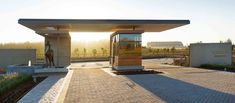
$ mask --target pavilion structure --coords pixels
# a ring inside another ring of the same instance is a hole
[[[19,19],[18,22],[20,24],[35,31],[35,33],[44,37],[45,37],[45,44],[49,41],[54,52],[54,61],[56,66],[61,67],[65,67],[70,65],[71,51],[71,38],[68,32],[114,32],[110,36],[110,63],[115,70],[136,70],[143,69],[141,58],[141,34],[145,32],[160,32],[171,29],[190,24],[190,20],[139,20],[133,19],[135,20],[117,19]]]

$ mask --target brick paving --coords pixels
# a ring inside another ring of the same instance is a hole
[[[156,63],[154,60],[144,60],[143,65],[147,68],[155,69],[159,71],[165,72],[167,74],[160,75],[130,76],[128,77],[137,83],[140,84],[145,88],[155,94],[155,95],[168,102],[174,103],[176,101],[186,103],[190,103],[194,102],[199,103],[235,103],[235,73],[221,71],[202,69],[197,68],[185,67],[166,65]],[[151,80],[147,79],[148,78],[156,78]]]
[[[126,78],[121,76],[112,76],[108,74],[100,69],[76,69],[78,70],[74,70],[74,73],[71,80],[67,94],[65,98],[65,103],[78,103],[76,102],[85,103],[118,103],[122,102],[127,103],[152,103],[161,102],[161,99],[155,96],[149,92],[132,82]]]
[[[164,72],[164,74],[155,74],[133,75],[123,75],[113,76],[99,69],[102,63],[96,63],[91,64],[89,63],[85,63],[74,66],[73,73],[65,99],[64,103],[78,103],[76,102],[85,103],[125,103],[146,103],[150,102],[159,103],[163,102],[174,103],[235,103],[235,73],[195,68],[174,66],[160,64],[153,60],[144,60],[143,65],[148,69],[155,69]],[[104,63],[104,67],[109,63]],[[93,65],[99,65],[99,67]],[[91,66],[91,69],[87,68]],[[76,68],[74,67],[79,66]]]

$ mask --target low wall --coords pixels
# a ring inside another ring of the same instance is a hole
[[[193,44],[190,44],[190,66],[195,67],[197,67],[203,64],[216,64],[227,65],[231,65],[232,63],[232,47],[231,43],[197,43]]]
[[[6,73],[12,73],[16,72],[22,74],[27,74],[31,75],[35,73],[33,72],[38,69],[42,69],[43,67],[43,65],[36,65],[28,66],[24,64],[19,64],[15,65],[8,65],[6,69]]]
[[[0,49],[0,68],[5,68],[9,65],[18,64],[28,64],[28,62],[30,59],[32,64],[34,64],[36,61],[36,49]]]

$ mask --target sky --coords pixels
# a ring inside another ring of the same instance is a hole
[[[146,45],[147,42],[154,41],[182,41],[184,45],[201,41],[204,42],[213,42],[226,41],[229,37],[235,43],[235,5],[235,0],[0,0],[0,43],[17,42],[24,42],[28,41],[33,42],[44,41],[44,38],[38,35],[33,31],[19,24],[18,23],[18,19],[22,18],[47,19],[174,19],[183,19],[190,20],[191,23],[188,25],[173,29],[161,32],[149,33],[144,33],[142,36],[143,45]],[[97,40],[97,36],[73,37],[73,35],[77,35],[77,36],[81,34],[72,33],[72,40],[85,40],[82,38],[89,38],[89,40]],[[109,37],[108,33],[99,33],[99,39],[101,39]]]

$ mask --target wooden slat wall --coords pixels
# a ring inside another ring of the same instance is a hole
[[[142,61],[141,56],[134,56],[122,57],[118,56],[120,57],[115,57],[115,58],[117,62],[114,64],[117,66],[133,66],[131,65],[138,66],[138,65],[141,66],[142,65]]]

